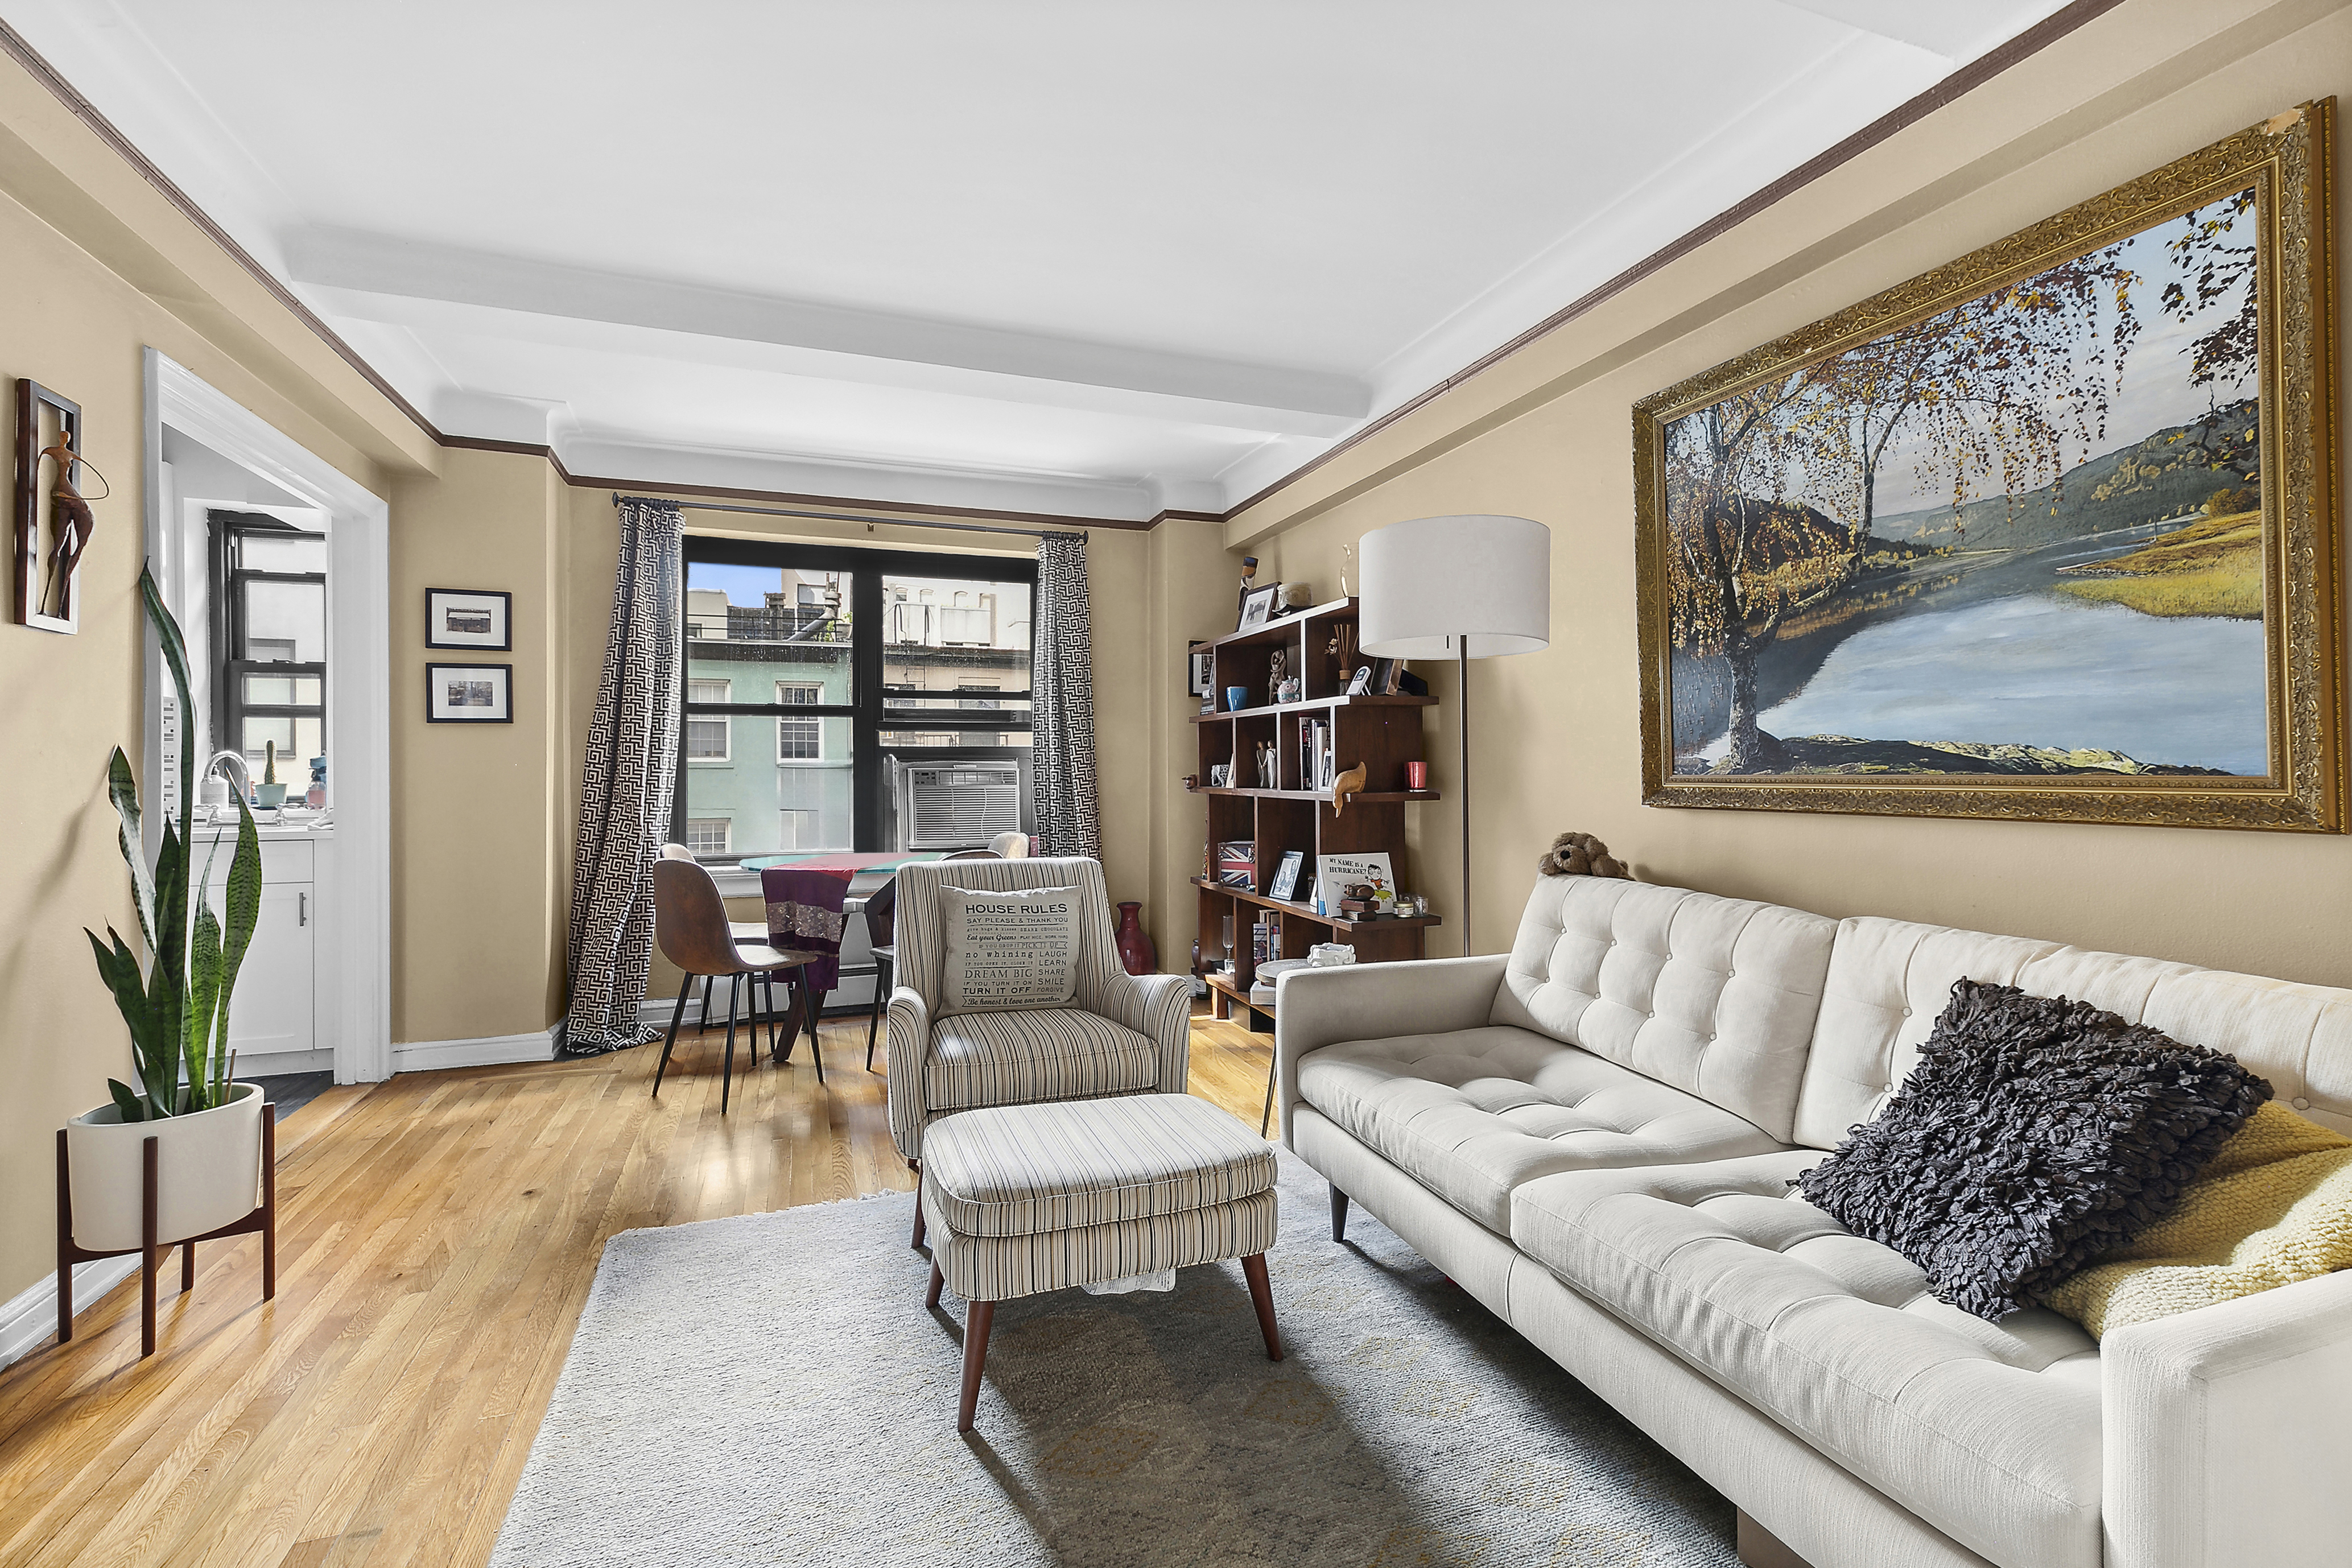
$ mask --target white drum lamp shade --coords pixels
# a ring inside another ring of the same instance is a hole
[[[1366,534],[1360,542],[1360,647],[1366,656],[1405,658],[1479,658],[1538,651],[1549,645],[1549,530],[1542,523],[1512,515],[1475,514],[1433,517],[1396,523]]]
[[[1359,613],[1360,648],[1368,657],[1455,660],[1459,676],[1455,725],[1460,772],[1452,787],[1462,804],[1461,909],[1456,912],[1465,955],[1473,954],[1469,783],[1469,660],[1543,650],[1549,642],[1549,530],[1538,521],[1509,515],[1467,514],[1418,519],[1373,531],[1360,540],[1361,594]]]

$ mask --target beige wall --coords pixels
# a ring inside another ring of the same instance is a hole
[[[386,484],[377,463],[352,437],[395,458],[398,446],[369,423],[384,406],[357,413],[321,388],[329,371],[292,364],[256,331],[231,332],[219,325],[219,300],[171,262],[176,256],[200,273],[219,248],[176,216],[158,211],[152,188],[112,178],[128,168],[8,60],[0,57],[0,272],[10,301],[0,321],[0,400],[14,419],[14,381],[28,377],[82,405],[86,453],[111,485],[80,578],[80,632],[66,637],[0,622],[0,1301],[36,1282],[54,1267],[53,1132],[66,1119],[107,1100],[106,1079],[131,1073],[127,1034],[95,971],[83,927],[137,934],[103,776],[110,749],[123,745],[152,791],[141,753],[142,621],[134,587],[143,552],[142,347],[155,346],[379,494]],[[75,185],[60,168],[88,170],[88,185]]]
[[[1540,847],[1564,828],[1598,832],[1647,879],[1781,901],[1839,916],[1868,912],[2011,932],[2325,983],[2352,985],[2352,838],[2285,834],[1644,808],[1640,803],[1629,407],[1641,397],[2306,99],[2352,92],[2352,14],[2338,5],[2193,5],[2136,0],[1421,411],[1232,522],[1227,543],[1250,546],[1276,575],[1332,580],[1340,544],[1387,522],[1430,514],[1494,511],[1532,516],[1553,529],[1553,643],[1546,653],[1480,663],[1472,668],[1477,946],[1507,946]],[[1457,903],[1458,789],[1449,723],[1458,711],[1450,670],[1436,669],[1435,780],[1450,799],[1416,814],[1424,843],[1414,870],[1445,913]]]
[[[396,1043],[478,1039],[543,1030],[561,1006],[564,952],[555,897],[561,880],[562,778],[577,776],[578,761],[559,745],[568,734],[568,645],[564,635],[561,560],[569,515],[565,491],[545,458],[457,449],[446,452],[441,475],[404,477],[394,486],[390,619],[394,837],[392,862],[392,1037]],[[512,725],[427,723],[425,667],[428,661],[512,664]],[[427,588],[503,590],[512,595],[510,653],[427,649],[425,645]]]

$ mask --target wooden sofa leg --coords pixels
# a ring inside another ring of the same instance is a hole
[[[1331,1237],[1334,1242],[1343,1242],[1349,1206],[1349,1197],[1334,1184],[1330,1188]]]
[[[1738,1561],[1748,1568],[1811,1568],[1807,1563],[1743,1510],[1737,1512],[1736,1549]]]

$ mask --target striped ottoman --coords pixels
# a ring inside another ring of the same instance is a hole
[[[934,1247],[927,1307],[936,1309],[943,1285],[970,1301],[958,1431],[971,1431],[995,1302],[1055,1289],[1240,1258],[1270,1359],[1281,1360],[1264,1255],[1277,1235],[1275,1149],[1230,1113],[1185,1094],[1155,1094],[965,1110],[935,1122],[925,1131],[919,1201]]]

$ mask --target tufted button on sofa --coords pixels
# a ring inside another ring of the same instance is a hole
[[[2082,1000],[2245,1060],[2304,1116],[2352,1132],[2352,994],[2037,941],[1866,918],[1836,921],[1792,909],[1617,880],[1567,877],[1538,882],[1509,955],[1292,972],[1278,981],[1276,1072],[1289,1147],[1705,1478],[1812,1568],[1999,1564],[2000,1568],[2190,1568],[2352,1562],[2352,1538],[2330,1503],[2352,1458],[2352,1271],[2092,1338],[2072,1321],[2036,1308],[1990,1324],[1937,1300],[1907,1258],[1850,1232],[1792,1192],[1792,1180],[1879,1110],[1913,1065],[1956,980],[1969,977]]]

